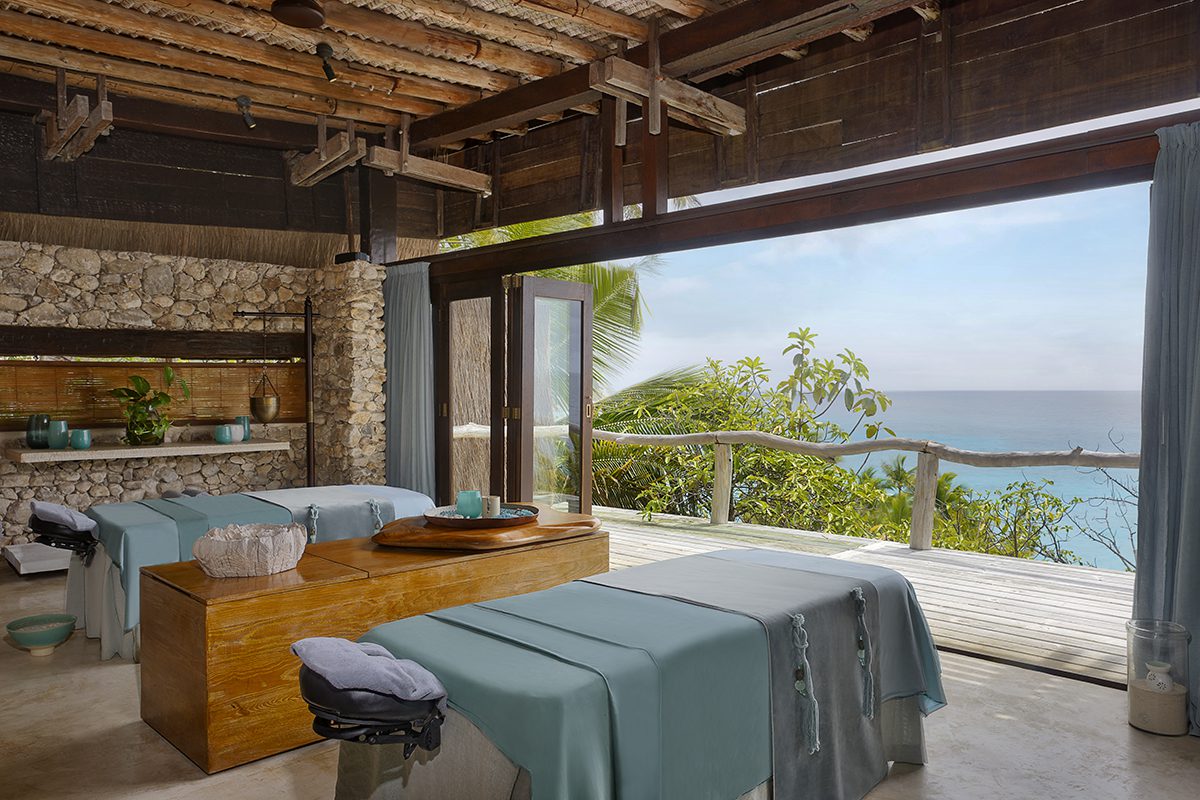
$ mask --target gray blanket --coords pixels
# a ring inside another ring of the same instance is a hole
[[[334,686],[341,689],[359,689],[392,696],[404,700],[436,700],[441,711],[446,711],[446,690],[436,676],[414,661],[396,658],[385,648],[377,644],[353,642],[342,638],[313,637],[297,641],[292,646],[292,651],[309,669],[323,677]]]
[[[887,768],[879,713],[881,677],[875,644],[880,641],[880,597],[873,582],[859,574],[841,575],[843,562],[831,559],[814,559],[807,571],[778,561],[774,552],[754,551],[741,557],[699,556],[671,560],[587,579],[593,583],[662,596],[750,616],[762,624],[768,635],[771,668],[773,777],[776,798],[813,797],[858,800],[886,776]],[[921,636],[910,625],[894,636]],[[888,602],[896,601],[895,585],[889,586]]]
[[[309,533],[310,542],[370,536],[379,531],[382,526],[396,518],[392,501],[382,494],[377,496],[339,486],[327,486],[261,491],[243,493],[284,508],[291,514],[294,522],[305,526]]]

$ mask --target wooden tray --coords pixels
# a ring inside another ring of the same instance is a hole
[[[473,530],[503,528],[527,525],[538,522],[539,510],[536,506],[520,503],[504,503],[501,508],[517,508],[532,511],[532,516],[521,516],[505,518],[476,518],[448,517],[428,512],[424,516],[427,522],[434,527]]]
[[[600,530],[601,522],[593,516],[561,512],[539,507],[539,517],[536,523],[510,527],[464,530],[431,525],[424,516],[399,519],[387,524],[372,538],[375,543],[388,547],[419,549],[491,550],[515,547],[581,536]]]

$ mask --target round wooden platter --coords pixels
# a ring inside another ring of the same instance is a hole
[[[387,524],[372,538],[375,543],[383,546],[409,549],[492,550],[516,547],[574,537],[596,532],[602,527],[598,518],[588,515],[567,513],[541,507],[537,523],[509,527],[474,529],[457,529],[432,525],[424,516],[399,519]]]
[[[439,513],[427,512],[423,515],[429,524],[436,527],[469,530],[477,530],[514,527],[536,523],[539,515],[539,510],[536,506],[520,503],[503,503],[503,508],[528,510],[532,514],[525,516],[504,517],[496,518],[469,518],[444,516]],[[440,512],[451,507],[447,506],[432,510],[436,512]]]

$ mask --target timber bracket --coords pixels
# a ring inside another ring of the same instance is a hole
[[[589,83],[592,89],[612,97],[637,104],[648,103],[652,109],[660,102],[665,104],[669,118],[719,136],[734,136],[744,134],[747,129],[746,111],[737,105],[683,82],[663,75],[660,70],[639,66],[619,56],[611,56],[601,61],[593,62],[589,69]]]
[[[402,115],[399,146],[394,145],[395,130],[389,127],[385,132],[384,146],[370,146],[363,162],[365,166],[380,170],[389,176],[398,175],[422,182],[476,193],[486,198],[492,194],[493,183],[491,176],[431,159],[412,155],[410,151],[409,115]]]
[[[303,155],[297,151],[289,151],[284,154],[290,181],[295,186],[310,187],[345,168],[356,164],[367,155],[367,142],[356,135],[354,122],[348,120],[346,130],[331,138],[327,137],[327,121],[324,115],[318,117],[318,138],[316,150]]]
[[[42,157],[46,160],[72,161],[91,150],[100,136],[109,134],[113,125],[113,111],[111,102],[107,98],[106,78],[102,75],[96,77],[97,104],[93,110],[87,95],[79,94],[67,101],[65,70],[59,67],[56,71],[56,111],[41,111],[34,119],[42,125],[43,139]]]

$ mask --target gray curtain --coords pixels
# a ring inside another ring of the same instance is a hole
[[[384,286],[384,316],[386,347],[386,474],[388,484],[410,489],[433,497],[435,485],[433,351],[432,310],[429,286],[429,263],[419,263],[388,266]]]
[[[1200,125],[1191,124],[1158,130],[1160,145],[1151,197],[1143,387],[1142,444],[1139,499],[1135,617],[1172,620],[1186,627],[1193,635],[1190,654],[1191,733],[1200,735],[1197,699],[1200,695]]]

